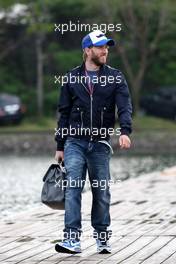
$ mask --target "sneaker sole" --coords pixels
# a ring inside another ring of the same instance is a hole
[[[111,251],[109,251],[105,249],[102,250],[97,253],[102,254],[111,254]]]
[[[75,254],[81,253],[81,251],[77,252],[78,251],[72,251],[57,244],[55,246],[55,250],[60,253],[64,253]]]

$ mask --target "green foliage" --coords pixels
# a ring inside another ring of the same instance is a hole
[[[56,66],[58,70],[58,72],[63,74],[70,70],[70,69],[79,65],[82,63],[82,52],[80,50],[66,51],[62,50],[56,53],[55,54],[55,58]]]
[[[101,1],[71,0],[51,0],[32,0],[28,1],[24,0],[17,3],[27,4],[28,12],[26,16],[10,22],[5,19],[0,20],[0,52],[0,91],[19,95],[27,107],[27,114],[31,116],[35,115],[37,111],[36,86],[37,75],[35,42],[38,35],[43,34],[44,37],[42,46],[43,50],[44,68],[44,111],[45,115],[55,116],[56,109],[60,91],[60,87],[54,83],[54,75],[63,75],[72,68],[82,63],[81,39],[87,32],[67,32],[63,35],[54,31],[54,24],[65,23],[71,21],[77,23],[106,23],[106,17],[108,11],[104,7],[105,0]],[[163,3],[167,14],[166,24],[164,28],[164,34],[157,46],[157,48],[152,57],[148,56],[150,62],[144,78],[142,91],[150,92],[159,86],[168,85],[175,85],[175,80],[176,62],[175,58],[176,18],[176,6],[175,2],[170,0],[160,1],[141,1],[139,0],[133,1],[111,0],[107,2],[110,9],[111,24],[122,23],[123,32],[117,32],[115,36],[117,43],[122,43],[128,52],[128,57],[134,73],[136,72],[139,65],[139,45],[138,38],[132,30],[127,18],[124,17],[122,10],[127,10],[127,6],[132,3],[139,22],[137,26],[141,27],[141,34],[143,34],[142,22],[145,15],[149,15],[148,25],[149,35],[145,45],[149,45],[149,41],[155,37],[158,16],[161,14],[158,11]],[[109,64],[120,69],[126,73],[119,55],[113,47],[110,49]],[[0,1],[0,10],[4,12],[17,2],[14,0]]]
[[[59,93],[57,88],[53,86],[53,90],[49,91],[45,93],[44,101],[45,105],[45,116],[52,116],[55,112],[56,114],[58,99],[58,95]]]
[[[17,1],[15,0],[9,0],[3,1],[5,0],[0,0],[0,9],[2,10],[6,10],[13,5],[16,4]]]
[[[21,80],[16,77],[15,74],[10,73],[12,72],[9,72],[7,67],[1,67],[0,70],[0,82],[1,92],[14,94],[18,94],[18,95],[22,92],[24,92],[24,85],[21,81]]]

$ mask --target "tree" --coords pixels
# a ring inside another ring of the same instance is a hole
[[[48,4],[48,0],[28,1],[24,0],[20,1],[25,7],[27,11],[25,14],[20,17],[15,17],[14,19],[10,18],[10,21],[9,18],[9,14],[13,12],[13,8],[15,7],[16,1],[8,0],[1,10],[5,13],[4,14],[5,19],[4,24],[10,23],[17,25],[24,24],[21,21],[25,18],[25,26],[26,28],[24,36],[15,41],[12,42],[1,51],[0,58],[1,60],[8,56],[10,52],[16,50],[20,45],[24,39],[30,38],[34,38],[34,45],[36,53],[36,96],[37,112],[40,117],[43,115],[44,97],[43,79],[44,63],[44,59],[43,46],[47,33],[53,29],[53,25],[49,24],[48,19],[48,15],[46,5]]]
[[[116,24],[117,21],[122,23],[122,33],[118,34],[114,31],[109,33],[117,41],[116,50],[120,56],[125,69],[132,92],[134,111],[138,113],[139,107],[139,98],[141,89],[146,71],[150,65],[151,59],[154,55],[162,38],[166,37],[169,30],[169,26],[172,18],[171,14],[174,9],[170,2],[171,1],[138,1],[140,0],[133,1],[129,0],[125,1],[117,0],[109,0],[111,1],[102,0],[100,5],[101,11],[101,17],[103,13],[103,16],[108,24]]]
[[[36,72],[37,80],[36,85],[37,97],[37,109],[38,115],[39,117],[43,116],[44,112],[44,83],[43,79],[44,73],[44,54],[43,47],[45,39],[46,39],[47,33],[51,32],[52,28],[52,26],[49,22],[49,15],[47,10],[48,0],[40,0],[36,1],[32,1],[28,4],[28,8],[30,12],[28,19],[29,26],[28,27],[28,33],[34,36],[34,40],[36,53]]]

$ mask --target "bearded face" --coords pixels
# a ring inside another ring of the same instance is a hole
[[[95,65],[100,66],[106,63],[108,54],[108,46],[106,45],[98,47],[92,47],[90,50],[90,57],[89,57],[90,59]]]

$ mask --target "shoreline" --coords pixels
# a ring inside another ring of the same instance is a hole
[[[54,139],[54,133],[50,131],[45,131],[41,132],[30,132],[6,133],[0,132],[0,153],[3,153],[3,155],[13,154],[18,155],[22,154],[23,155],[52,155],[56,148],[56,143]],[[112,146],[115,154],[122,155],[138,155],[138,154],[142,155],[153,154],[151,155],[158,154],[176,154],[176,133],[170,132],[153,131],[149,132],[135,132],[130,136],[132,143],[131,148],[122,150],[118,146],[118,136],[112,136],[111,138]]]

